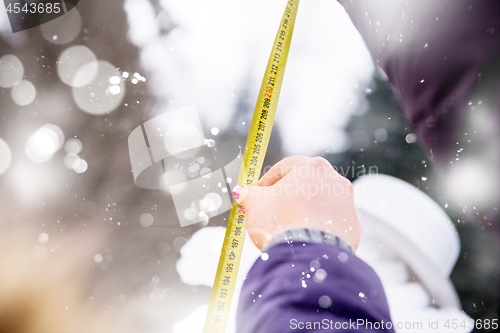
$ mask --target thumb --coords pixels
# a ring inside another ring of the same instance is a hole
[[[237,185],[232,189],[232,195],[236,202],[240,205],[246,209],[249,209],[253,207],[257,204],[259,194],[260,194],[260,186],[249,185],[245,186]]]

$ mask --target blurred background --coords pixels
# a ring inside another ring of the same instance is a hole
[[[4,7],[0,6],[0,286],[0,331],[13,332],[121,331],[173,332],[174,324],[190,315],[199,305],[208,303],[211,288],[184,284],[175,268],[183,245],[203,226],[225,226],[228,213],[213,217],[206,223],[181,228],[169,192],[141,189],[134,184],[127,146],[128,133],[149,119],[182,106],[196,104],[206,138],[244,145],[267,60],[285,5],[283,1],[256,0],[250,5],[241,1],[104,0],[82,1],[69,13],[42,26],[12,34]],[[467,314],[476,319],[500,318],[500,253],[498,245],[485,232],[437,175],[412,132],[405,124],[400,107],[383,74],[379,72],[343,8],[336,1],[316,0],[301,3],[278,110],[265,165],[270,166],[288,155],[325,156],[346,177],[354,181],[365,168],[404,179],[430,195],[444,208],[454,222],[462,242],[462,252],[451,277]]]

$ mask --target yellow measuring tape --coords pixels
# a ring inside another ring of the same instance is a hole
[[[290,46],[298,7],[299,0],[288,0],[286,8],[274,44],[259,94],[244,151],[242,164],[240,168],[237,184],[243,185],[256,184],[258,181],[271,134]],[[220,333],[225,332],[234,290],[246,232],[245,225],[246,219],[244,209],[233,200],[222,250],[212,291],[203,333]]]

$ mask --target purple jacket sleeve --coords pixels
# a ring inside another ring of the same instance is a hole
[[[259,258],[249,272],[243,286],[237,312],[237,333],[318,332],[332,331],[353,332],[394,332],[387,302],[380,280],[371,268],[353,254],[329,244],[296,242],[292,244],[279,244],[270,248],[267,252],[268,256],[267,260]]]

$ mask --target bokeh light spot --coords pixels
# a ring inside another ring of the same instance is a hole
[[[72,41],[79,35],[82,28],[82,19],[80,14],[76,8],[73,8],[72,10],[61,16],[40,26],[41,31],[44,38],[51,43],[56,44],[64,44],[68,43]]]
[[[7,88],[12,87],[19,83],[22,79],[24,75],[24,69],[23,65],[20,60],[16,56],[9,54],[10,55],[5,55],[0,58],[0,87]]]
[[[119,106],[125,95],[125,86],[122,79],[117,86],[110,84],[110,78],[120,76],[119,72],[113,65],[108,62],[102,61],[98,61],[98,67],[97,74],[91,82],[81,87],[73,87],[73,96],[76,103],[80,109],[87,113],[94,115],[103,115],[113,111]],[[77,77],[83,76],[86,71],[91,70],[93,63],[88,63],[80,68],[76,74]]]
[[[54,153],[58,151],[61,148],[64,141],[64,134],[58,126],[51,124],[46,124],[34,132],[27,140],[25,149],[28,156],[34,163],[42,163],[50,160]]]
[[[36,89],[34,85],[30,81],[22,80],[18,84],[14,86],[12,90],[11,95],[15,103],[21,106],[25,106],[28,105],[34,101],[36,97]]]
[[[139,219],[140,220],[140,224],[144,227],[148,227],[152,225],[154,221],[154,219],[152,215],[148,213],[145,213],[141,215]]]
[[[98,66],[97,59],[93,52],[87,47],[81,45],[77,45],[68,48],[63,51],[59,57],[57,63],[57,71],[61,81],[70,86],[75,87],[81,87],[89,84],[97,76]]]

